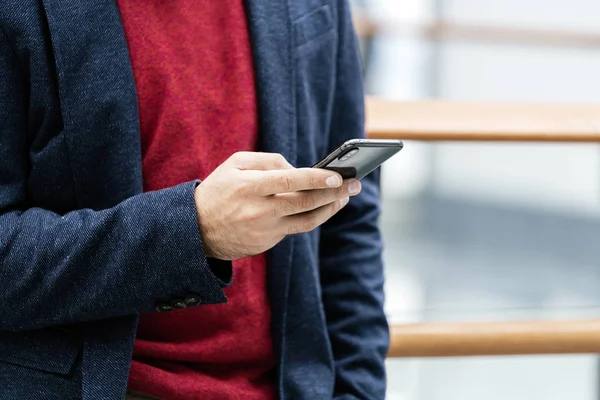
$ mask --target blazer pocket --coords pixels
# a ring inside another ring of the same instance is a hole
[[[318,8],[299,18],[293,25],[295,44],[297,56],[301,56],[309,53],[319,48],[321,43],[327,42],[335,36],[334,23],[330,5],[326,4]]]
[[[64,375],[69,374],[82,348],[82,341],[79,335],[73,332],[59,328],[48,328],[42,330],[26,332],[0,332],[0,362],[12,364],[41,371]]]

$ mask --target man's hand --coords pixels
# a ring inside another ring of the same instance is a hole
[[[358,194],[362,188],[358,180],[343,182],[340,174],[322,169],[307,168],[295,169],[280,154],[240,152],[233,155],[216,169],[196,188],[195,195],[196,206],[205,253],[209,257],[226,260],[232,260],[262,253],[273,247],[287,235],[311,231],[329,219],[349,202],[349,197]]]

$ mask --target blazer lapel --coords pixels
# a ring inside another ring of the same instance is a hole
[[[141,165],[139,122],[136,91],[126,42],[118,9],[114,1],[94,0],[43,0],[55,58],[65,136],[70,156],[78,205],[83,208],[101,209],[110,207],[125,199],[143,191]],[[91,324],[81,328],[91,334],[86,337],[83,355],[83,399],[88,400],[106,398],[106,388],[97,385],[94,377],[112,371],[124,391],[126,387],[129,343],[121,343],[121,348],[117,346],[107,347],[98,343],[99,338],[107,338],[114,334],[115,324]],[[125,318],[121,324],[125,335],[135,330],[137,319]],[[100,348],[113,348],[111,357],[97,357]]]
[[[118,8],[115,1],[83,0],[43,0],[49,27],[57,69],[61,107],[67,144],[69,148],[78,203],[80,207],[98,209],[109,207],[143,190],[142,181],[139,122],[136,92],[128,50]]]
[[[292,50],[291,18],[288,0],[246,0],[254,57],[260,115],[261,151],[280,153],[294,166],[296,159],[296,113],[294,72]],[[286,314],[289,282],[294,240],[290,235],[268,253],[269,293],[272,311],[273,340],[275,351],[279,358],[279,367],[281,372],[283,358]],[[280,372],[279,386],[283,385]]]

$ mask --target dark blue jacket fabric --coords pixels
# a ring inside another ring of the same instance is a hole
[[[3,0],[0,4],[0,400],[123,399],[139,313],[156,311],[157,306],[194,293],[204,305],[227,302],[222,289],[231,283],[231,264],[205,258],[199,231],[193,194],[197,181],[154,192],[143,194],[137,98],[128,51],[119,12],[115,0]],[[385,390],[384,357],[388,347],[388,329],[383,309],[383,281],[380,234],[376,224],[379,213],[378,173],[363,179],[363,192],[330,221],[313,232],[288,237],[268,252],[268,285],[272,311],[273,342],[277,358],[277,385],[281,399],[383,399]],[[364,98],[360,67],[347,0],[246,0],[259,96],[261,151],[281,153],[295,166],[309,166],[347,139],[364,136]]]

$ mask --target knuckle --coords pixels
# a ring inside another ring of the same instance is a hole
[[[230,156],[229,159],[235,161],[239,160],[244,158],[245,154],[245,152],[236,152]]]
[[[292,235],[296,234],[300,232],[300,230],[297,224],[292,224],[287,227],[287,235]]]
[[[263,216],[263,211],[255,207],[247,207],[242,215],[242,221],[247,222],[252,222],[261,219]]]
[[[302,222],[301,226],[302,232],[307,232],[311,231],[317,227],[318,226],[318,222],[317,218],[313,216],[309,216]]]
[[[253,185],[252,185],[251,181],[250,181],[246,179],[239,179],[234,186],[234,192],[237,194],[242,195],[246,195],[250,193],[253,189]]]
[[[346,185],[344,185],[342,186],[334,189],[333,194],[335,198],[341,198],[342,196],[346,196],[348,189]]]
[[[275,205],[268,208],[269,212],[268,212],[270,217],[272,218],[276,218],[280,216],[280,214],[283,214],[286,210],[285,211],[285,206],[280,204],[275,204]]]
[[[298,205],[300,209],[307,210],[311,210],[315,208],[316,206],[316,201],[313,196],[307,195],[300,195],[298,199]]]
[[[277,217],[281,214],[293,214],[295,211],[297,207],[296,206],[292,200],[286,196],[281,196],[278,201],[276,207],[273,207],[275,216]]]
[[[322,179],[318,176],[311,176],[309,181],[309,185],[313,188],[317,189],[322,187]]]
[[[334,214],[338,212],[342,208],[342,204],[341,201],[335,201],[332,205],[332,209],[333,213],[331,214]]]
[[[284,156],[282,154],[278,153],[277,152],[274,156],[274,161],[279,164],[282,165],[287,165],[288,163]]]
[[[286,192],[291,192],[293,188],[293,183],[292,179],[288,174],[284,174],[283,176],[278,179],[277,186],[281,189]]]

